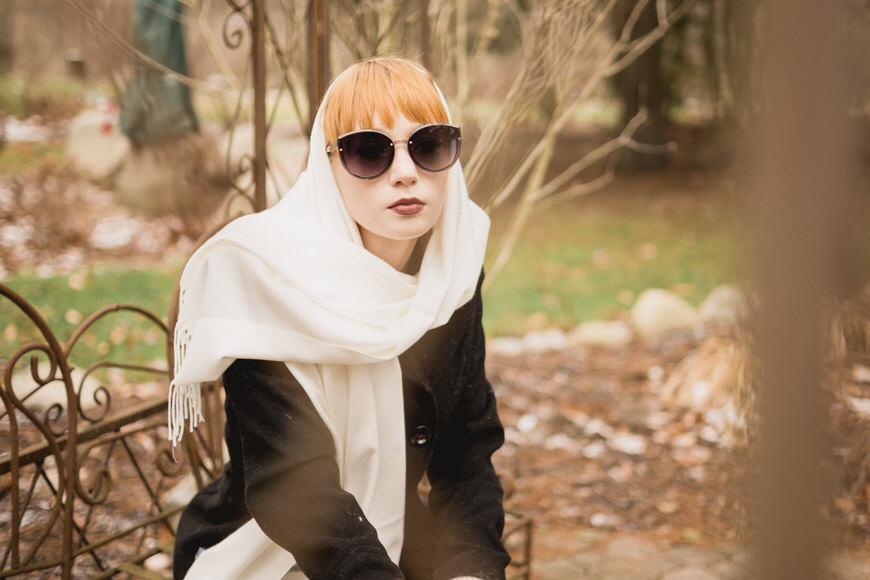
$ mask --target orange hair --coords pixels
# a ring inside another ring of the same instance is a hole
[[[395,124],[395,114],[400,113],[413,122],[423,124],[448,122],[448,114],[430,73],[415,63],[398,57],[379,57],[365,60],[351,66],[338,76],[330,89],[323,106],[323,119],[326,144],[334,143],[339,135],[359,129],[372,128],[375,113],[386,128]]]

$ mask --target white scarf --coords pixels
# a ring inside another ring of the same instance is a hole
[[[405,491],[405,443],[402,380],[398,356],[429,330],[445,324],[454,312],[473,296],[483,261],[490,220],[469,198],[459,162],[450,169],[443,215],[434,228],[417,276],[402,273],[364,249],[357,226],[346,210],[326,156],[321,110],[317,112],[312,133],[307,169],[280,202],[271,209],[233,221],[193,254],[182,273],[178,323],[175,329],[175,375],[170,387],[169,430],[173,445],[182,439],[185,418],[192,430],[201,419],[199,383],[217,379],[236,358],[283,361],[301,385],[332,434],[343,489],[354,495],[394,563],[398,563],[403,538]],[[253,519],[225,539],[200,555],[187,575],[187,579],[279,579],[296,563],[294,557],[271,541]]]

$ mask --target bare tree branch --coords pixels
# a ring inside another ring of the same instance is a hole
[[[684,0],[655,30],[643,36],[638,43],[627,43],[631,48],[624,46],[625,42],[618,41],[612,46],[604,60],[593,71],[574,98],[578,102],[584,101],[603,79],[625,68],[645,50],[664,35],[666,29],[684,15],[694,0]],[[500,205],[510,198],[542,152],[548,132],[561,130],[570,118],[571,109],[566,107],[561,114],[551,121],[540,140],[514,171],[506,184],[502,188],[492,195],[485,207],[490,210]],[[639,0],[619,35],[619,39],[628,39],[640,15],[640,10],[648,4],[650,0]],[[473,192],[483,162],[476,159],[474,153],[468,165],[469,187]],[[611,1],[598,13],[595,23],[588,29],[594,32],[606,19],[616,3]],[[492,135],[486,135],[486,129],[481,135],[481,143],[486,138],[502,137],[500,133],[494,131]],[[513,93],[520,75],[506,98],[506,103],[515,98]],[[492,123],[507,124],[510,119],[497,117]],[[628,54],[618,57],[626,49],[629,50]],[[556,70],[552,74],[557,75],[560,71]],[[500,132],[506,133],[506,128]]]
[[[606,170],[599,176],[587,182],[580,183],[540,201],[535,207],[536,211],[542,211],[560,203],[601,190],[612,182],[615,177],[615,163],[608,163]],[[610,157],[611,160],[616,158]]]
[[[615,152],[623,148],[650,153],[662,153],[673,150],[673,145],[651,145],[638,142],[632,137],[645,120],[645,112],[641,112],[629,121],[617,137],[585,154],[547,184],[543,182],[556,139],[572,116],[574,105],[587,99],[604,79],[622,70],[662,37],[672,24],[687,13],[694,0],[685,0],[668,14],[665,0],[656,0],[657,27],[634,41],[630,39],[643,11],[651,0],[638,0],[616,39],[594,66],[577,81],[571,72],[581,57],[579,46],[587,51],[587,43],[610,16],[615,5],[614,0],[596,7],[595,18],[578,18],[580,6],[589,9],[590,3],[556,0],[541,10],[529,41],[530,51],[525,53],[519,72],[497,116],[484,130],[468,165],[469,187],[473,192],[496,148],[484,145],[497,142],[507,134],[507,128],[550,87],[555,91],[557,106],[540,139],[512,172],[504,185],[491,196],[485,208],[488,212],[510,200],[524,182],[524,187],[513,209],[507,230],[500,240],[492,262],[488,267],[488,284],[494,279],[507,261],[523,227],[537,207],[549,207],[556,203],[598,190],[613,180],[615,173]],[[584,170],[606,159],[607,167],[603,174],[587,182],[570,185]],[[567,37],[559,36],[558,31],[572,31]]]
[[[236,94],[240,89],[240,83],[224,55],[224,54],[219,48],[214,34],[208,24],[205,10],[203,3],[198,3],[197,10],[196,23],[205,44],[221,73]]]
[[[235,98],[226,92],[211,86],[197,79],[179,73],[151,58],[134,47],[115,32],[78,0],[63,0],[76,12],[105,37],[127,54],[138,59],[146,65],[159,71],[183,84],[195,89],[200,90],[227,101],[231,101]]]
[[[631,64],[643,53],[662,38],[672,24],[684,16],[696,0],[684,0],[681,4],[663,17],[659,12],[658,24],[655,29],[620,48],[627,53],[606,67],[604,71],[605,76],[611,76],[621,71]]]
[[[292,101],[296,115],[303,133],[305,132],[306,122],[302,113],[297,90],[302,84],[298,76],[298,72],[291,67],[289,57],[283,49],[278,45],[276,30],[267,12],[265,20],[268,40],[274,56],[275,60],[282,75],[283,80]]]
[[[507,262],[517,242],[522,231],[531,215],[534,205],[533,196],[540,187],[550,162],[555,145],[557,133],[553,132],[547,136],[542,154],[538,158],[532,173],[521,197],[511,215],[511,220],[505,233],[499,240],[498,249],[492,262],[487,269],[487,277],[484,282],[484,288],[488,287],[496,278]]]
[[[629,43],[631,39],[631,36],[641,16],[643,11],[649,3],[649,0],[638,0],[634,6],[625,23],[621,30],[620,35],[615,46],[623,46]]]
[[[402,2],[393,11],[387,25],[381,33],[377,35],[374,53],[375,55],[377,53],[382,42],[392,33],[396,26],[403,18],[407,18],[407,12],[411,5],[411,2]]]
[[[626,125],[618,136],[587,153],[568,167],[558,176],[554,178],[537,192],[534,197],[535,201],[544,199],[557,193],[559,189],[565,186],[586,169],[608,157],[620,149],[627,148],[636,151],[652,154],[660,154],[674,151],[676,147],[673,143],[658,145],[640,143],[634,140],[633,136],[646,120],[648,111],[641,109]]]
[[[602,20],[603,16],[597,9],[597,3],[580,0],[556,0],[541,7],[537,10],[532,27],[523,43],[525,49],[519,70],[495,118],[486,125],[481,133],[479,143],[499,143],[504,140],[511,127],[521,120],[553,83],[555,77],[567,73],[563,68],[576,55],[576,48],[588,39],[589,34],[583,34],[582,30],[595,28],[596,20]],[[466,166],[469,190],[475,191],[493,157],[493,147],[476,147]],[[609,0],[607,6],[613,7],[615,0]],[[526,164],[524,172],[532,166]]]

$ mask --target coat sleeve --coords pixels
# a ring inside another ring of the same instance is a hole
[[[503,492],[491,461],[491,455],[504,443],[504,432],[497,414],[495,397],[484,371],[485,342],[481,319],[482,310],[479,288],[472,302],[471,321],[456,356],[463,364],[456,384],[448,387],[460,389],[460,394],[439,440],[435,442],[432,459],[427,471],[431,486],[429,504],[437,523],[435,554],[435,580],[467,576],[490,580],[505,579],[505,569],[510,559],[501,541],[504,525]]]
[[[228,420],[233,422],[240,438],[245,488],[245,499],[250,512],[264,532],[276,543],[293,554],[300,569],[311,579],[400,579],[404,576],[390,559],[355,498],[341,488],[333,441],[331,435],[301,386],[283,364],[263,361],[238,360],[223,374],[227,396]]]

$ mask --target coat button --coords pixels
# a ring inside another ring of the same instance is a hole
[[[426,425],[421,425],[416,427],[410,438],[410,443],[415,446],[424,446],[428,444],[431,436],[430,432],[430,428]]]

